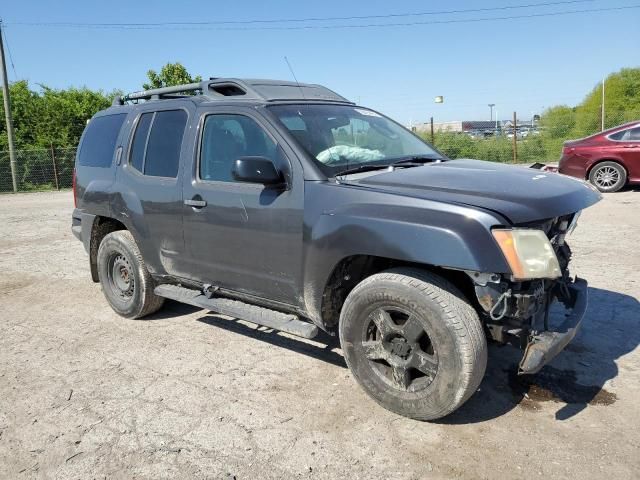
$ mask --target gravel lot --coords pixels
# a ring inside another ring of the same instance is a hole
[[[492,346],[486,379],[477,393],[454,415],[437,423],[422,423],[399,417],[380,408],[360,390],[346,368],[338,346],[330,338],[307,342],[172,302],[148,320],[125,321],[110,310],[98,286],[90,281],[87,256],[70,231],[71,192],[0,196],[0,478],[8,478],[352,478],[595,478],[636,479],[640,477],[640,302],[640,214],[640,190],[610,195],[582,215],[577,231],[569,239],[576,254],[572,270],[590,281],[590,307],[581,333],[563,354],[536,376],[524,380],[513,375],[519,356],[513,348]]]

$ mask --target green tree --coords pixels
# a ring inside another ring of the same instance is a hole
[[[37,124],[35,142],[36,146],[46,147],[52,144],[61,147],[73,147],[78,143],[87,121],[97,112],[108,107],[111,103],[113,95],[107,95],[100,91],[93,91],[86,88],[53,89],[42,85],[43,92],[40,96],[40,114]]]
[[[11,84],[10,88],[16,149],[49,148],[52,143],[56,147],[76,147],[87,121],[98,111],[106,108],[110,105],[113,98],[118,92],[107,94],[101,91],[94,91],[85,87],[81,88],[53,89],[41,84],[39,90],[32,90],[27,81],[21,80]],[[8,146],[4,111],[0,123],[0,150],[6,150]]]
[[[147,75],[149,82],[143,84],[143,89],[146,90],[165,87],[198,82],[202,80],[201,76],[192,77],[181,63],[177,62],[175,63],[166,63],[161,69],[159,73],[154,70],[148,70]]]
[[[576,109],[563,105],[548,108],[542,115],[540,124],[548,137],[553,138],[565,138],[573,132],[576,124]]]
[[[609,75],[605,80],[605,128],[609,128],[628,121],[640,119],[640,68],[625,68],[617,72]],[[601,122],[602,84],[597,84],[578,107],[576,113],[576,130],[577,136],[587,136],[600,130]]]
[[[38,114],[40,106],[38,94],[30,89],[27,81],[22,80],[12,83],[9,88],[12,102],[12,113],[16,148],[20,148],[33,145],[35,141],[36,124],[38,120]],[[1,104],[2,112],[0,120],[0,150],[4,151],[8,149],[8,143],[6,125],[3,103]],[[0,99],[4,95],[0,90]]]

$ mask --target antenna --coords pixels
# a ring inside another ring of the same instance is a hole
[[[291,73],[298,87],[303,98],[304,99],[306,100],[306,98],[303,90],[299,82],[289,61],[288,60],[287,56],[284,56],[285,62],[286,62]]]

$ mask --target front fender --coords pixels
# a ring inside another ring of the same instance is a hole
[[[305,302],[309,315],[316,321],[320,321],[323,290],[336,265],[345,258],[355,255],[367,255],[388,258],[401,261],[455,269],[497,273],[510,273],[509,268],[490,231],[491,227],[497,225],[508,225],[507,221],[496,214],[468,207],[406,198],[382,205],[363,203],[349,205],[322,212],[308,231],[307,246],[304,266]]]

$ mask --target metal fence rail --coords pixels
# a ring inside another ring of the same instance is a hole
[[[22,192],[63,189],[72,187],[72,180],[76,148],[52,148],[45,149],[16,150],[16,176],[18,191]],[[0,193],[13,192],[9,155],[9,151],[0,151]]]

